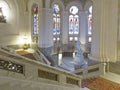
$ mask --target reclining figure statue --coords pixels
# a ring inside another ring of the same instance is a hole
[[[77,42],[77,47],[76,45],[77,51],[77,53],[74,59],[74,62],[77,67],[83,68],[87,68],[88,66],[88,64],[85,60],[83,54],[84,53],[81,47],[81,44],[79,39]]]

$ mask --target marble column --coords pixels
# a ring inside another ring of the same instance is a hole
[[[61,15],[62,19],[61,17],[62,30],[62,42],[63,44],[67,44],[68,43],[68,39],[69,25],[69,18],[68,11],[62,11]]]
[[[86,11],[81,11],[79,12],[80,24],[80,41],[82,45],[83,43],[84,47],[84,51],[85,49],[85,44],[86,44],[88,40],[87,41],[88,37],[87,39],[88,27],[88,12]]]
[[[39,12],[39,23],[40,21],[39,26],[39,40],[38,38],[39,42],[39,45],[38,46],[43,48],[44,46],[44,48],[53,46],[53,14],[52,9],[44,8],[42,8]]]
[[[80,41],[83,47],[84,52],[87,52],[86,43],[87,45],[88,39],[87,41],[88,37],[86,36],[88,36],[87,32],[88,34],[88,12],[86,11],[81,11],[79,12],[80,20],[80,34],[79,38],[80,36]]]
[[[90,58],[98,61],[104,62],[108,62],[110,61],[115,62],[117,59],[117,38],[118,22],[118,0],[93,0],[93,25],[92,36],[91,53]]]

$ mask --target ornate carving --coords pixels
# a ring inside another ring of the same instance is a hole
[[[87,60],[86,62],[83,55],[83,53],[84,53],[81,47],[81,44],[79,39],[77,42],[77,48],[76,46],[77,50],[77,53],[74,59],[75,64],[81,68],[87,68],[88,66]]]
[[[14,63],[10,61],[0,60],[0,69],[2,69],[15,72],[23,74],[24,72],[23,66],[19,64]]]

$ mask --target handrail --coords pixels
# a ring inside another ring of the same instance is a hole
[[[47,65],[51,65],[51,63],[44,55],[39,49],[38,47],[37,49],[36,49],[38,53],[40,56],[41,57],[42,57],[44,61],[45,61]]]
[[[93,78],[98,76],[104,73],[104,64],[103,63],[99,63],[99,64],[94,65],[87,67],[89,68],[82,69],[78,69],[72,72],[79,75],[80,75],[84,78]]]
[[[0,50],[4,52],[12,55],[16,55],[16,54],[15,50],[6,46],[0,46]]]
[[[2,55],[0,55],[1,60],[2,59],[9,60],[15,60],[15,62],[17,58],[19,60],[20,59],[24,61],[28,62],[32,63],[30,62],[42,65],[46,67],[55,69],[63,72],[63,71],[63,70],[50,66],[47,65],[37,61],[33,61],[30,59],[22,56],[18,54],[14,51],[15,52],[11,52],[11,49],[13,51],[10,47],[9,49],[8,47],[9,51],[7,51],[3,49],[0,48],[0,51],[6,53],[6,56]],[[43,54],[39,51],[40,54],[47,60],[48,60]],[[73,73],[67,72],[69,71],[64,70],[64,72],[66,72],[71,74]],[[46,62],[51,63],[49,61]],[[6,46],[5,48],[7,48]],[[10,56],[10,57],[9,58],[9,56]],[[73,74],[73,75],[74,75],[75,74]]]

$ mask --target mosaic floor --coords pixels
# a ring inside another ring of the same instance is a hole
[[[98,78],[90,79],[82,80],[82,86],[83,88],[86,87],[90,89],[91,90],[120,90],[120,76],[116,74],[108,72],[109,73],[105,73],[107,74],[101,76]]]

